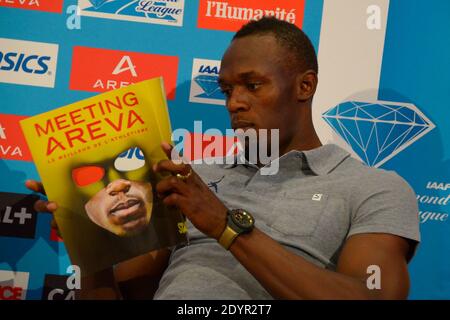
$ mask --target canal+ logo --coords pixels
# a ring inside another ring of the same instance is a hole
[[[225,97],[221,91],[218,83],[218,79],[220,70],[220,61],[218,60],[194,59],[192,72],[190,94],[189,102],[192,102],[214,104],[221,105],[225,105]]]
[[[0,38],[0,82],[36,86],[49,87],[53,88],[55,80],[58,49],[58,45],[54,44],[19,40],[13,39]]]

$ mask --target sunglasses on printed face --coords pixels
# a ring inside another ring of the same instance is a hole
[[[112,161],[106,163],[85,165],[72,169],[72,179],[76,186],[80,187],[84,187],[100,181],[104,178],[108,168],[112,166],[119,172],[130,172],[142,168],[145,164],[145,156],[139,148],[135,147],[136,148],[131,148],[120,154]]]

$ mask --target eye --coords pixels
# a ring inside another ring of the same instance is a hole
[[[231,89],[232,91],[231,87],[221,87],[220,89],[223,94],[227,97],[229,97],[231,94]]]
[[[250,82],[252,83],[247,83],[246,85],[248,90],[251,91],[255,91],[260,88],[260,87],[262,84],[258,82]]]
[[[84,166],[82,167],[76,168],[72,170],[72,179],[77,186],[82,187],[92,184],[99,181],[104,177],[105,173],[105,172],[104,168],[96,166]]]

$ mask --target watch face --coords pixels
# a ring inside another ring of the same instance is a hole
[[[254,220],[252,216],[247,212],[243,210],[233,210],[231,214],[231,218],[235,224],[242,228],[246,229],[249,228],[253,227],[254,223]]]

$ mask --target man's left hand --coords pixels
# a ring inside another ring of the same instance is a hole
[[[178,207],[195,226],[199,230],[205,234],[217,240],[221,235],[226,225],[226,218],[227,208],[221,201],[209,188],[193,170],[191,166],[185,163],[177,164],[169,160],[162,160],[153,166],[153,170],[158,173],[167,172],[173,174],[163,179],[157,184],[156,189],[158,196],[162,198],[165,205]],[[169,159],[171,159],[172,146],[164,142],[161,146]],[[182,177],[176,177],[177,173]]]

